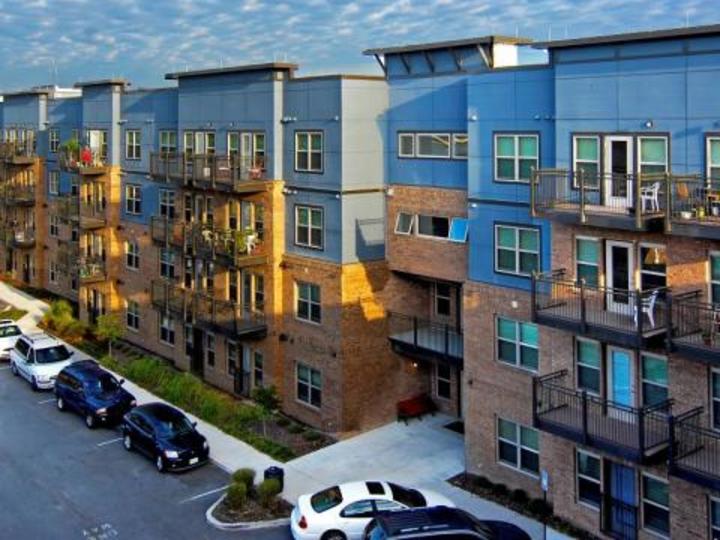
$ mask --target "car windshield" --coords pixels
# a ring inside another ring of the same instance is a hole
[[[71,355],[70,351],[63,345],[59,345],[44,349],[39,349],[35,351],[36,361],[39,364],[46,364],[63,361],[67,360]]]
[[[398,502],[409,508],[426,506],[426,501],[422,494],[417,490],[405,488],[396,484],[388,483],[389,487],[390,487],[393,499]]]
[[[178,416],[170,418],[166,417],[161,419],[156,419],[154,423],[159,435],[165,437],[171,437],[188,434],[194,431],[194,428],[190,421],[184,416]]]
[[[19,327],[12,325],[0,327],[0,338],[6,337],[10,337],[19,336],[21,333]]]
[[[106,375],[100,377],[96,380],[88,382],[87,386],[90,392],[98,394],[111,393],[117,391],[120,387],[119,383],[115,378],[110,375]]]
[[[311,497],[311,506],[315,512],[320,513],[337,506],[342,503],[343,499],[339,486],[334,486],[317,493]]]

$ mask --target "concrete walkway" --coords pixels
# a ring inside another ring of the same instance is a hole
[[[503,520],[517,524],[529,533],[534,540],[543,539],[542,524],[494,503],[477,497],[449,484],[444,480],[464,471],[463,437],[443,427],[452,418],[442,415],[411,421],[407,426],[403,423],[392,423],[335,444],[287,463],[282,464],[200,419],[188,414],[198,425],[198,430],[208,438],[213,461],[230,473],[241,467],[253,467],[261,476],[263,470],[271,465],[280,466],[285,470],[285,489],[283,496],[293,504],[299,495],[343,482],[364,479],[392,480],[406,485],[430,489],[445,494],[458,506],[481,518]],[[29,311],[18,323],[25,332],[38,331],[37,324],[48,307],[45,303],[0,281],[0,300]],[[139,404],[162,400],[127,380],[125,387],[136,396]],[[548,529],[547,539],[568,538]],[[74,349],[79,359],[90,358],[84,352]]]

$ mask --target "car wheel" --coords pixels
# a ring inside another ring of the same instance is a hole
[[[329,531],[325,533],[322,537],[322,540],[346,540],[346,535],[340,531],[335,530],[333,531]]]
[[[85,417],[85,423],[88,429],[94,429],[96,425],[96,420],[94,415],[90,413],[87,413]]]
[[[129,434],[125,434],[123,438],[123,446],[125,450],[130,451],[133,449],[133,445],[131,437]]]
[[[35,376],[32,376],[31,381],[31,386],[32,390],[36,392],[39,391],[39,388],[37,384],[37,380],[36,380]]]
[[[165,470],[165,464],[162,455],[158,454],[157,458],[156,459],[156,467],[158,471],[158,472],[163,473]]]
[[[57,409],[60,411],[65,411],[65,404],[63,398],[58,396],[56,400]]]
[[[14,376],[19,376],[19,373],[16,364],[13,362],[11,362],[11,371]]]

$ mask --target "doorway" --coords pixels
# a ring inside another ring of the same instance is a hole
[[[609,486],[609,496],[606,500],[607,506],[604,513],[605,527],[605,532],[616,538],[633,539],[637,537],[637,529],[636,484],[635,472],[632,468],[610,461],[606,469],[606,481]]]
[[[634,381],[634,356],[632,352],[628,350],[610,346],[607,349],[606,375],[607,381],[607,399],[610,401],[623,407],[634,407],[636,401]],[[618,411],[623,417],[628,416]]]
[[[631,289],[632,291],[634,262],[633,251],[633,244],[628,242],[606,241],[606,284],[608,288],[607,299],[607,310],[632,316]]]
[[[633,193],[631,179],[633,168],[633,138],[629,136],[607,136],[605,140],[605,159],[604,168],[606,172],[604,188],[604,204],[610,208],[627,209],[633,207]]]
[[[204,375],[204,340],[205,336],[203,331],[197,327],[193,327],[193,337],[192,341],[193,345],[191,360],[191,372],[196,375],[202,378]]]

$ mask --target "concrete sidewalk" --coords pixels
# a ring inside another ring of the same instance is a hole
[[[542,524],[489,501],[482,499],[449,484],[444,480],[464,471],[464,445],[463,437],[445,428],[452,419],[441,414],[406,424],[395,422],[356,436],[283,464],[276,461],[243,442],[192,415],[187,415],[198,423],[198,430],[206,436],[211,449],[211,459],[229,473],[243,467],[255,468],[259,476],[269,466],[281,466],[285,471],[285,490],[282,496],[294,504],[299,495],[343,482],[364,479],[382,479],[433,490],[445,494],[458,506],[481,518],[504,520],[518,525],[528,532],[534,540],[543,539]],[[49,306],[45,303],[0,281],[0,300],[29,311],[18,323],[25,332],[38,331],[37,324]],[[161,399],[127,380],[125,387],[135,395],[140,404]],[[564,539],[568,537],[548,529],[547,539]],[[74,348],[79,359],[91,358],[86,354]]]

